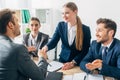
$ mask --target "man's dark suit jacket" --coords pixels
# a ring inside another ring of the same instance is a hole
[[[49,37],[48,35],[41,32],[39,32],[38,35],[36,44],[37,52],[36,50],[35,55],[32,56],[37,56],[37,54],[38,50],[42,48],[44,45],[48,43]],[[23,44],[27,46],[28,46],[28,41],[30,33],[23,35]],[[30,52],[31,54],[33,53],[31,52]]]
[[[102,68],[99,73],[103,75],[112,77],[120,79],[120,41],[119,40],[115,38],[109,48],[108,51],[106,59],[106,63],[102,63]],[[81,61],[80,68],[86,72],[89,73],[91,72],[87,69],[86,70],[85,64],[89,62],[91,62],[96,59],[102,59],[102,56],[101,43],[96,43],[98,42],[94,41],[92,43],[89,51],[85,58]]]
[[[30,57],[27,49],[24,45],[17,44],[12,42],[11,39],[6,36],[2,35],[0,35],[0,80],[28,80],[28,78],[31,78],[33,80],[44,80],[45,76],[44,76],[46,72],[47,66],[47,65],[48,64],[44,63],[38,66],[32,61]],[[44,70],[41,68],[42,66],[44,69]]]
[[[51,40],[47,45],[49,50],[54,49],[52,48],[56,48],[55,47],[60,39],[61,39],[62,43],[62,47],[61,45],[62,49],[60,54],[60,58],[59,61],[64,62],[62,63],[67,62],[74,60],[75,60],[75,61],[77,64],[78,66],[80,62],[87,53],[89,48],[90,44],[91,37],[90,28],[84,25],[82,25],[84,39],[83,37],[83,46],[81,47],[83,47],[81,51],[77,50],[76,48],[75,39],[72,45],[70,46],[68,42],[68,28],[67,23],[63,22],[60,22],[57,27],[55,32]]]

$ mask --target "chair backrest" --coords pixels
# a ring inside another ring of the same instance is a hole
[[[57,57],[57,45],[55,48],[47,52],[48,58],[51,60],[58,60]],[[49,38],[49,42],[51,39],[52,38]]]

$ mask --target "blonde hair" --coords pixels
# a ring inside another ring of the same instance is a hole
[[[76,16],[77,21],[77,25],[76,36],[76,46],[77,50],[82,50],[83,42],[83,36],[82,23],[79,17],[80,16]],[[73,11],[78,10],[78,9],[75,3],[71,2],[66,3],[63,7],[66,7],[72,10]]]

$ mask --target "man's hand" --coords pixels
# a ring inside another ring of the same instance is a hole
[[[48,58],[47,53],[43,52],[45,51],[40,50],[39,49],[38,54],[39,57],[44,57],[47,61]]]
[[[47,52],[48,48],[49,47],[45,46],[41,49],[45,54]]]
[[[74,63],[70,62],[68,62],[64,64],[62,68],[62,70],[67,70],[73,68],[75,66]]]
[[[91,63],[93,64],[97,64],[102,63],[102,60],[98,59],[95,60]]]
[[[97,68],[101,68],[102,66],[102,60],[98,59],[94,60],[92,63],[88,63],[85,65],[87,69],[92,70],[90,71],[97,69]]]

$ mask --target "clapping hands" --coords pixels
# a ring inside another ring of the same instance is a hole
[[[88,63],[85,65],[87,69],[91,70],[91,71],[95,69],[103,67],[102,66],[102,60],[98,59],[94,60],[92,63]]]

